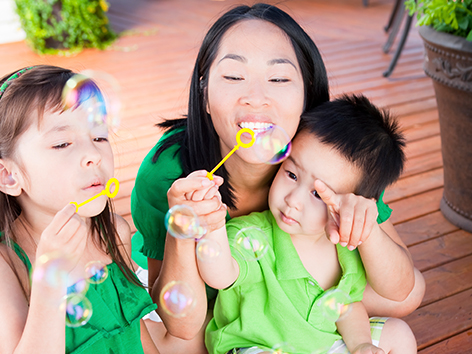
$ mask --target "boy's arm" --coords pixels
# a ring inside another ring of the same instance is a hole
[[[383,354],[383,350],[374,346],[371,339],[369,318],[368,317],[367,312],[364,306],[361,302],[355,302],[350,304],[351,308],[349,312],[339,319],[336,323],[338,331],[341,335],[350,353],[355,354],[366,354],[368,353]]]
[[[200,257],[197,257],[197,262],[200,274],[203,280],[210,286],[217,289],[225,289],[235,282],[239,275],[239,268],[238,264],[231,254],[225,225],[222,227],[206,235],[204,239],[211,243],[211,245],[217,245],[219,249],[219,255],[210,261],[205,260]]]
[[[315,183],[315,188],[322,199],[327,205],[330,217],[327,227],[327,233],[333,243],[338,243],[351,249],[358,247],[369,283],[375,292],[381,296],[394,301],[404,301],[412,290],[415,282],[414,268],[411,256],[407,248],[396,232],[392,224],[388,221],[379,226],[376,220],[378,212],[374,201],[354,194],[337,194],[318,179]]]

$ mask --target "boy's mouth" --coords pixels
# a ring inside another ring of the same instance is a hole
[[[280,216],[282,221],[287,224],[289,225],[298,224],[298,221],[295,220],[290,217],[286,216],[283,212],[280,212]]]

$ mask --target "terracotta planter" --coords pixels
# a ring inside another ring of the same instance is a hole
[[[468,42],[463,38],[436,31],[429,27],[423,26],[418,30],[425,44],[425,53],[424,70],[433,80],[438,109],[444,170],[444,191],[440,206],[442,213],[453,224],[472,233],[472,42]]]

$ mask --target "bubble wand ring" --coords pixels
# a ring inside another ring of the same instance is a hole
[[[236,136],[236,141],[237,143],[231,151],[214,167],[212,171],[208,172],[207,173],[207,178],[211,180],[213,180],[213,175],[216,171],[235,151],[239,149],[239,147],[248,148],[252,146],[256,140],[254,131],[248,128],[241,128],[243,129],[239,130]],[[251,141],[247,143],[243,143],[241,140],[241,135],[244,133],[249,133],[251,136]]]
[[[103,195],[105,195],[109,197],[109,198],[113,198],[117,195],[119,188],[119,182],[116,178],[112,177],[107,183],[104,190],[99,193],[96,195],[81,203],[72,202],[69,204],[74,204],[76,207],[76,213],[78,210],[78,208],[95,199]],[[115,188],[113,192],[109,192],[112,184],[114,184]]]

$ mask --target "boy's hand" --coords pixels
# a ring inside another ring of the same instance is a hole
[[[36,251],[36,258],[46,254],[54,254],[63,256],[66,261],[64,265],[67,269],[61,269],[65,272],[70,272],[75,267],[82,256],[86,246],[88,230],[86,224],[75,211],[77,206],[68,204],[54,216],[53,220],[45,229],[42,233],[41,238]]]
[[[201,170],[190,173],[186,178],[182,178],[175,181],[167,192],[168,203],[170,208],[176,205],[186,205],[191,207],[197,215],[205,221],[208,232],[221,228],[225,224],[226,210],[226,206],[222,203],[218,188],[224,181],[221,177],[215,175],[212,182],[206,177],[208,172]]]
[[[370,343],[363,343],[356,347],[352,352],[352,354],[385,354],[384,350],[381,350],[383,349],[377,347]]]
[[[335,244],[339,243],[343,246],[347,246],[350,251],[354,249],[368,238],[374,227],[378,227],[377,221],[378,211],[375,201],[359,196],[352,194],[337,194],[328,187],[325,183],[320,180],[316,180],[314,184],[315,189],[328,208],[328,219],[326,231],[331,241]]]

